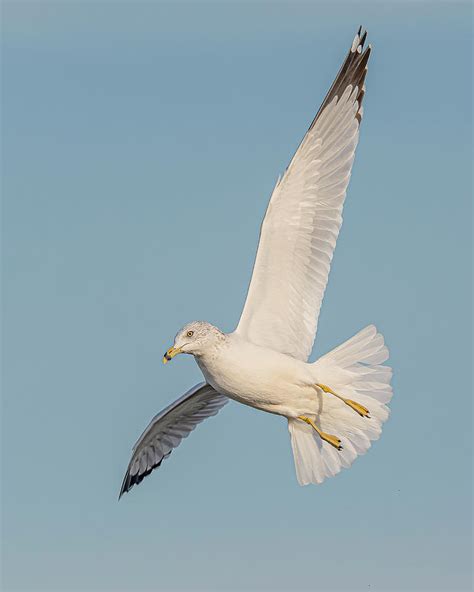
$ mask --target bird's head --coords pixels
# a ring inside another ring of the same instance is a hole
[[[183,353],[199,356],[215,346],[224,336],[222,332],[214,326],[209,323],[202,321],[193,321],[186,325],[176,334],[173,347],[169,348],[164,355],[162,363],[166,363],[178,354]]]

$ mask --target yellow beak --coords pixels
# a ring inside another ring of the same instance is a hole
[[[165,364],[178,354],[181,353],[181,349],[177,348],[171,347],[166,352],[163,357],[163,364]]]

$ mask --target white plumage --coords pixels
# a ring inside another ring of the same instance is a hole
[[[153,419],[135,446],[122,486],[121,495],[143,479],[205,418],[215,414],[230,398],[258,409],[287,418],[299,484],[318,483],[349,466],[357,456],[366,452],[371,442],[380,436],[382,423],[388,418],[389,410],[391,369],[382,365],[389,356],[383,338],[372,325],[314,363],[308,363],[316,333],[319,314],[335,245],[342,221],[342,211],[358,139],[370,46],[363,51],[366,35],[359,29],[336,79],[283,176],[274,188],[262,226],[256,259],[246,301],[239,324],[234,333],[226,334],[208,323],[196,321],[185,326],[176,336],[174,345],[165,355],[164,362],[181,353],[193,354],[207,381],[195,387]]]
[[[333,390],[361,403],[370,410],[370,420],[360,416],[336,398],[320,394],[321,409],[318,415],[320,428],[325,432],[337,434],[342,442],[343,449],[338,451],[320,439],[310,426],[298,420],[289,419],[289,428],[298,480],[301,485],[312,483],[320,483],[327,477],[334,476],[343,468],[348,468],[358,455],[364,454],[371,445],[371,441],[379,438],[383,424],[389,416],[389,410],[386,404],[390,401],[392,394],[390,383],[392,373],[391,368],[381,365],[389,355],[382,336],[377,331],[371,324],[346,342],[322,357],[314,364],[316,373],[322,383],[331,384]]]
[[[327,282],[331,261],[342,221],[341,214],[358,140],[358,121],[355,116],[359,109],[356,99],[359,89],[348,86],[339,100],[335,97],[308,132],[284,175],[274,189],[262,226],[258,252],[247,299],[237,331],[251,341],[283,352],[306,361],[311,353],[316,332],[319,312]]]

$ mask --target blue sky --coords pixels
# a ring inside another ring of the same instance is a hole
[[[3,430],[3,584],[5,590],[470,590],[472,447],[471,316],[472,8],[469,2],[282,3],[46,2],[3,2]],[[203,318],[230,332],[238,321],[251,271],[260,223],[272,186],[298,144],[334,76],[359,24],[366,26],[374,49],[368,74],[364,124],[312,359],[373,321],[385,335],[395,373],[392,415],[379,442],[349,470],[317,487],[298,487],[285,421],[233,403],[191,435],[154,474],[117,503],[117,496],[132,444],[153,415],[201,378],[192,358],[184,357],[163,368],[160,357],[182,323]]]

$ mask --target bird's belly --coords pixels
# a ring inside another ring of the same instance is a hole
[[[241,403],[269,412],[287,416],[294,416],[295,402],[305,398],[306,387],[291,369],[274,364],[255,366],[251,363],[238,365],[222,363],[207,364],[197,361],[208,383],[219,392]],[[311,398],[315,396],[315,389],[309,389]]]

